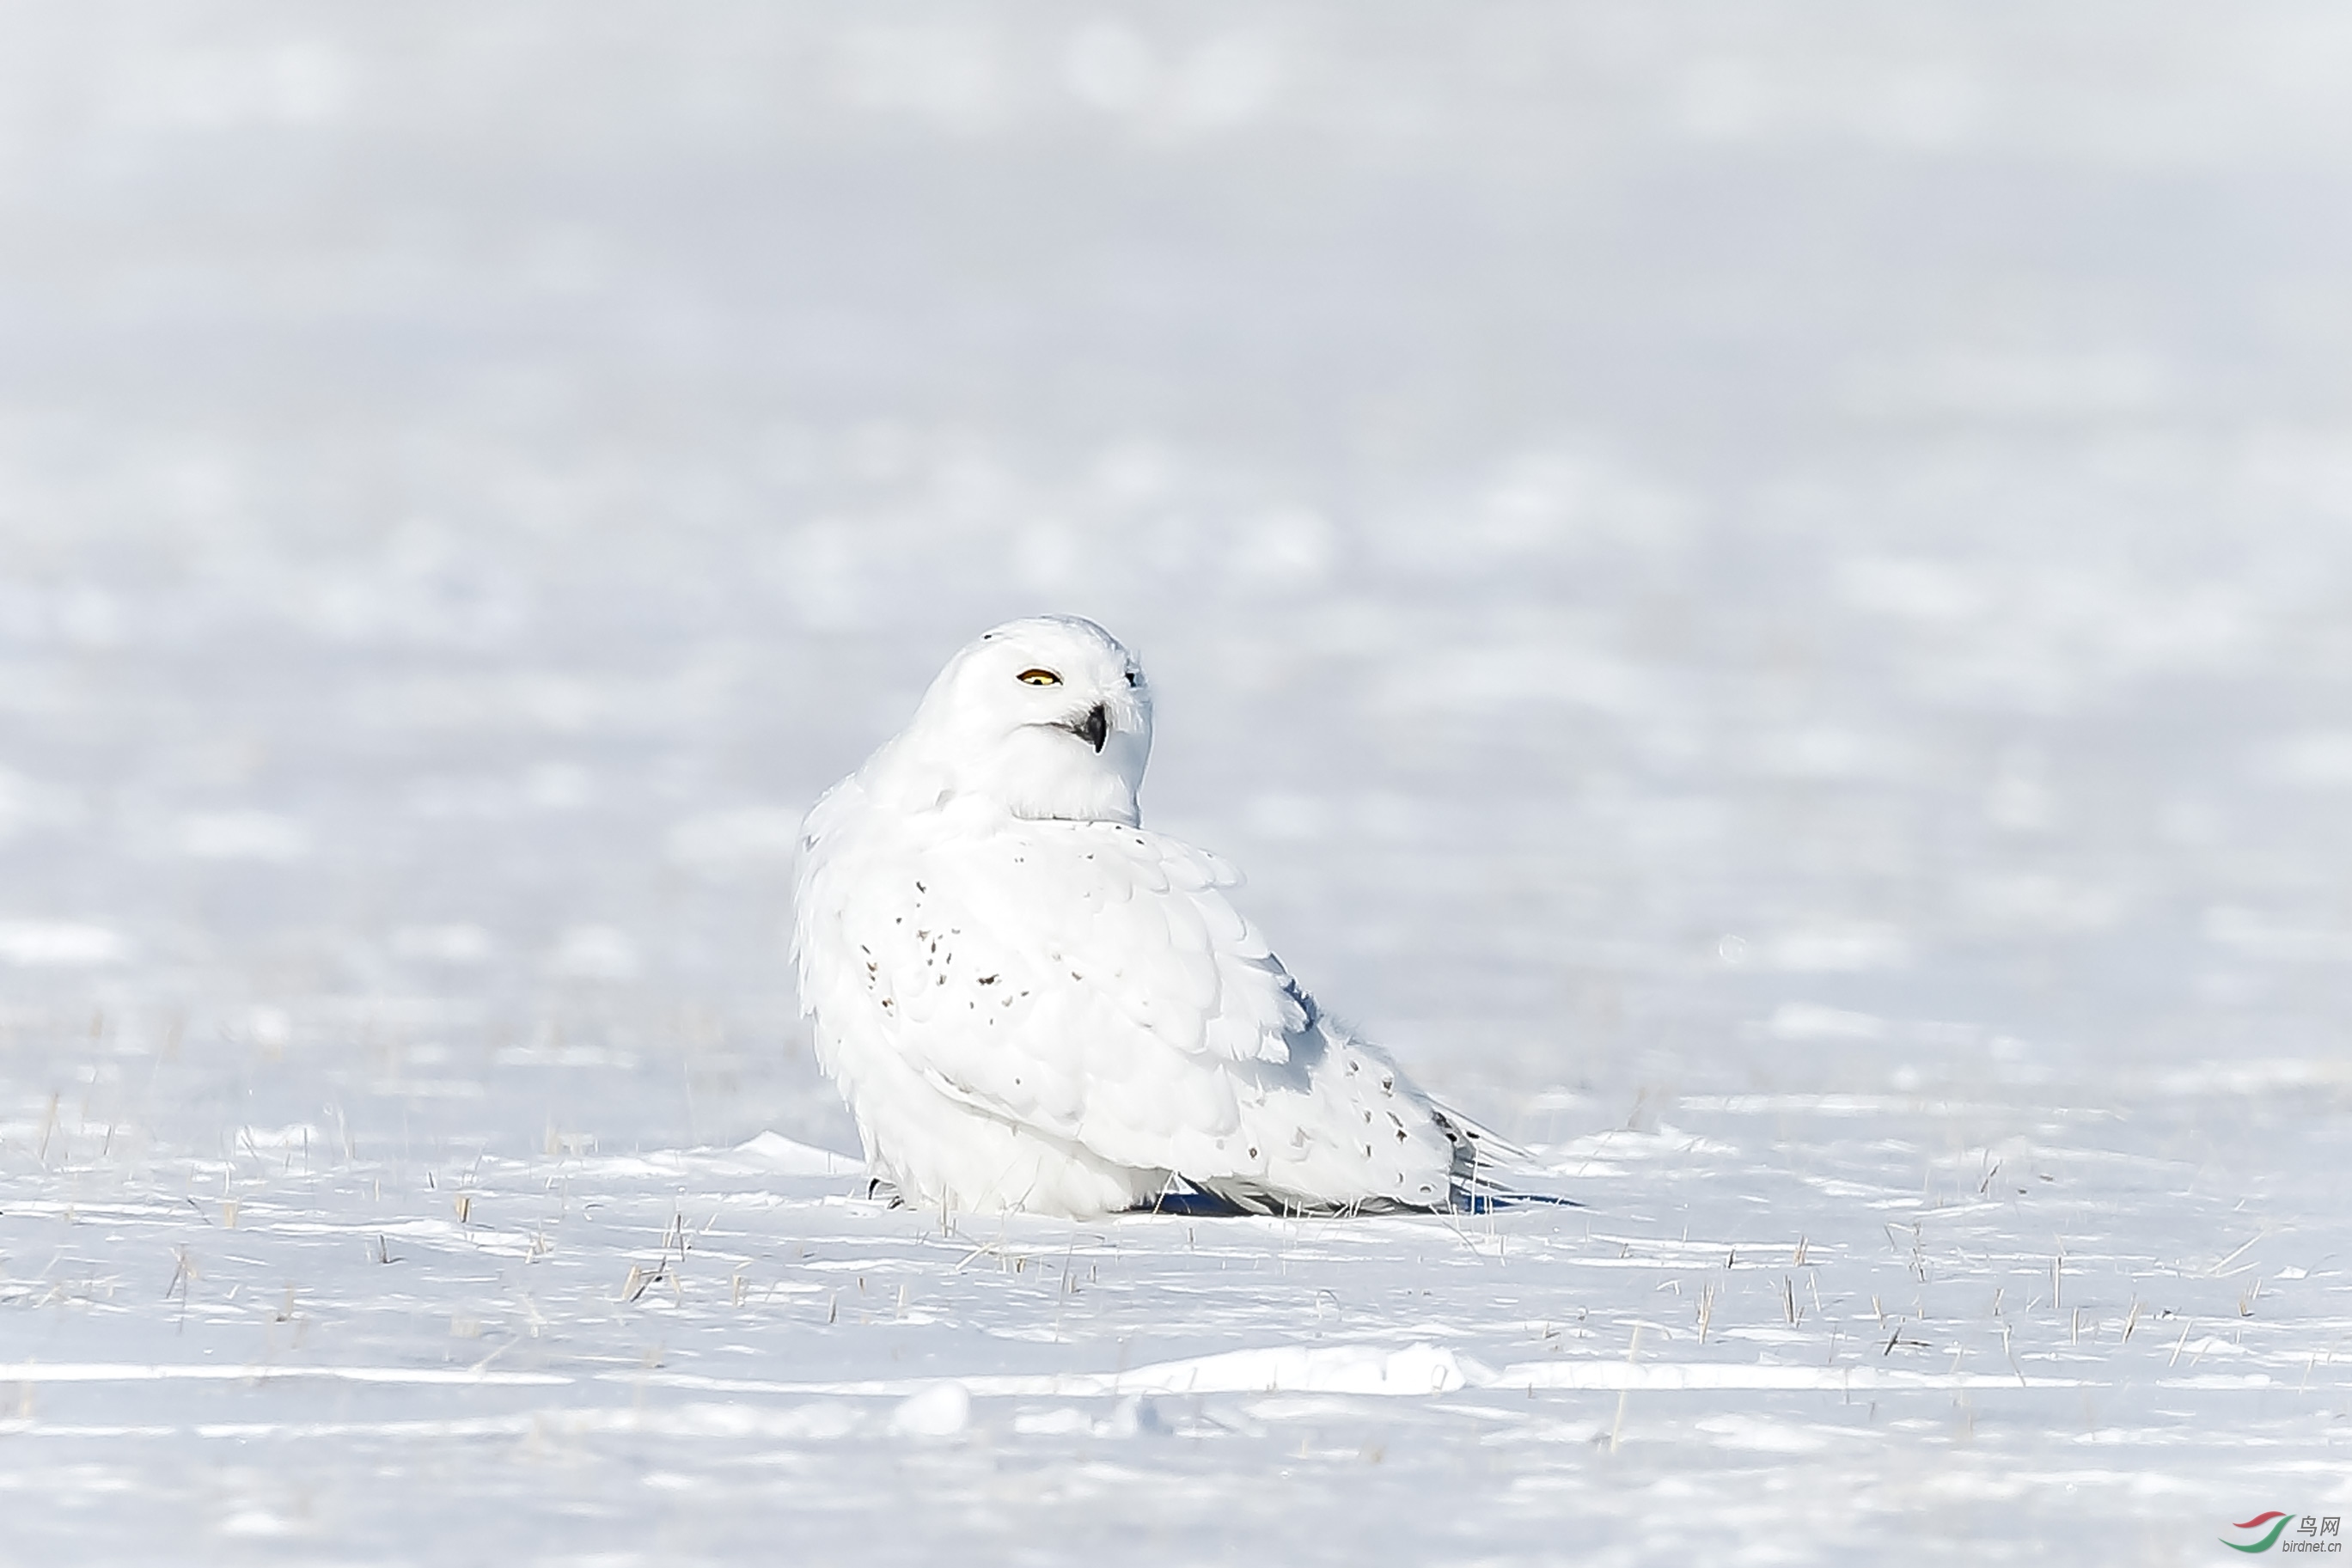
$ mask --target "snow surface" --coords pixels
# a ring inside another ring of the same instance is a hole
[[[2267,1509],[2352,1514],[2352,631],[2351,33],[2324,6],[1186,6],[316,7],[128,5],[10,9],[0,53],[0,1560],[37,1563],[828,1561],[2215,1562],[2223,1526]],[[812,1068],[782,958],[793,824],[977,627],[1038,609],[1093,615],[1145,654],[1160,704],[1147,820],[1228,855],[1289,967],[1436,1092],[1523,1141],[1584,1206],[1445,1220],[985,1222],[866,1203],[845,1114]]]

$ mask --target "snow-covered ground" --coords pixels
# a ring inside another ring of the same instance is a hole
[[[1854,5],[810,6],[13,6],[0,28],[0,1561],[47,1563],[828,1561],[2222,1561],[2236,1520],[2352,1511],[2352,37],[2330,7]],[[782,959],[793,824],[979,626],[1041,608],[1093,614],[1146,655],[1161,705],[1149,820],[1226,853],[1289,967],[1438,1092],[1526,1143],[1580,1207],[1444,1220],[984,1222],[863,1202],[847,1121],[812,1066]]]

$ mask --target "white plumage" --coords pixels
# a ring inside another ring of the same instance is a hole
[[[1323,1017],[1226,896],[1238,877],[1214,856],[1140,826],[1137,798],[1152,736],[1149,691],[1135,656],[1092,622],[1049,616],[1000,625],[958,652],[931,686],[908,727],[817,802],[803,826],[794,941],[803,1008],[814,1017],[817,1056],[854,1111],[873,1175],[925,1207],[1087,1216],[1149,1206],[1187,1186],[1254,1211],[1445,1208],[1464,1199],[1471,1173],[1471,1130],[1407,1082],[1387,1058]]]

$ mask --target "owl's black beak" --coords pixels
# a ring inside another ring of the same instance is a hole
[[[1103,749],[1110,727],[1105,705],[1097,704],[1081,717],[1065,721],[1060,726],[1088,742],[1097,754]]]

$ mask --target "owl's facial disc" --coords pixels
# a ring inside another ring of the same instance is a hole
[[[1096,754],[1102,753],[1107,737],[1114,727],[1107,702],[1098,700],[1077,713],[1044,721],[1046,727],[1062,729],[1087,742]],[[1057,670],[1040,666],[1024,669],[1015,677],[1022,685],[1039,689],[1064,687],[1067,684]],[[1127,686],[1132,688],[1139,685],[1139,672],[1129,664],[1121,670]],[[1078,677],[1081,692],[1087,684],[1084,675]]]
[[[1150,699],[1139,665],[1129,652],[1095,624],[1073,618],[1042,617],[997,627],[961,651],[929,693],[908,737],[949,793],[984,795],[1022,817],[1133,822],[1151,734]],[[925,800],[937,791],[928,783],[911,792]]]

